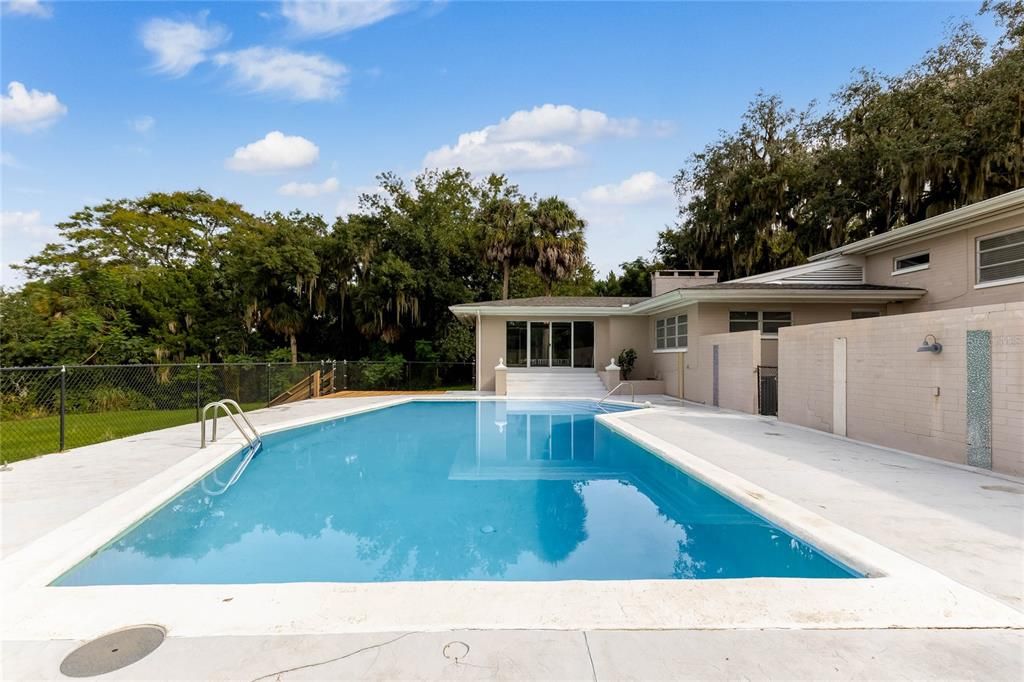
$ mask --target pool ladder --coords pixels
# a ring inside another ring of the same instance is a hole
[[[209,411],[213,411],[213,425],[211,442],[217,442],[218,411],[222,410],[231,420],[239,432],[247,440],[248,450],[240,463],[227,482],[222,482],[216,478],[216,472],[213,473],[214,479],[221,487],[215,491],[208,490],[203,483],[204,491],[212,495],[218,495],[223,493],[239,479],[251,461],[262,447],[262,438],[237,402],[231,399],[210,402],[203,408],[201,426],[201,448],[206,448],[206,425]]]

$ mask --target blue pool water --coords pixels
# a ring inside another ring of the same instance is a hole
[[[265,436],[265,445],[235,485],[222,494],[212,496],[240,462],[240,454],[57,580],[56,585],[303,582],[308,581],[357,582],[451,580],[680,579],[764,577],[847,578],[857,576],[814,548],[784,532],[594,420],[598,410],[592,402],[464,401],[456,402],[415,402]]]

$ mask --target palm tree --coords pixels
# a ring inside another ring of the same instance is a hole
[[[485,204],[482,210],[482,221],[484,228],[484,253],[487,261],[500,264],[502,269],[502,299],[507,300],[509,296],[510,272],[512,267],[522,261],[526,251],[530,222],[529,205],[520,198],[511,197],[496,197]]]
[[[528,241],[528,254],[535,270],[545,284],[545,295],[550,296],[554,282],[570,277],[585,261],[586,242],[584,234],[585,222],[567,203],[557,197],[549,197],[538,201],[532,212],[531,219],[531,231]]]
[[[264,310],[263,315],[269,327],[275,332],[281,334],[287,338],[290,344],[292,365],[296,365],[298,353],[297,335],[305,326],[306,316],[304,312],[283,302],[279,302]]]

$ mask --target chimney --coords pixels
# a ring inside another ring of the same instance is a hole
[[[652,280],[652,296],[658,296],[673,290],[697,287],[702,285],[718,283],[719,270],[661,270],[653,273]]]

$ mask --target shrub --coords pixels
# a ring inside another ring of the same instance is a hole
[[[637,354],[634,349],[631,348],[627,349],[623,349],[618,356],[617,363],[621,369],[624,381],[629,379],[634,367],[637,358]]]

